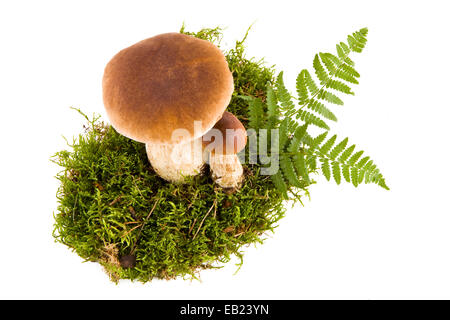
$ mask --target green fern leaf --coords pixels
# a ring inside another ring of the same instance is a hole
[[[339,57],[339,58],[344,59],[346,56],[346,54],[340,44],[336,44],[336,50]]]
[[[299,123],[293,119],[289,118],[288,125],[288,132],[290,136],[290,133],[295,132],[295,130],[299,127]]]
[[[297,119],[301,119],[303,121],[308,124],[312,124],[320,128],[322,128],[327,130],[331,129],[329,127],[324,121],[313,114],[305,110],[299,110],[297,113]]]
[[[367,156],[363,158],[355,165],[359,168],[361,168],[369,161],[370,157],[368,156]]]
[[[303,138],[303,142],[304,144],[309,146],[313,146],[314,139],[311,135],[310,136],[308,132],[306,132]]]
[[[331,103],[339,105],[343,105],[344,104],[342,100],[338,97],[332,93],[323,89],[321,89],[318,94],[317,97],[319,99],[327,101]]]
[[[309,70],[304,69],[302,72],[304,73],[304,77],[306,85],[311,95],[315,95],[318,91],[319,89],[317,85],[313,79],[311,75],[308,71]]]
[[[343,56],[339,55],[341,58],[345,58],[351,51],[349,47],[344,42],[340,42],[340,48],[341,48],[343,52]]]
[[[381,187],[387,190],[391,190],[390,189],[386,184],[384,178],[381,176],[376,183]]]
[[[288,193],[287,195],[288,188],[286,184],[280,171],[279,171],[275,174],[270,176],[273,183],[278,190],[283,196],[286,199],[288,199]]]
[[[335,159],[336,159],[339,154],[344,151],[345,148],[348,142],[348,138],[346,138],[343,140],[338,144],[334,147],[334,148],[330,153],[330,158],[334,160]]]
[[[367,162],[362,169],[364,170],[365,174],[365,183],[369,183],[370,178],[371,174],[376,168],[376,166],[374,165],[372,160],[371,160]]]
[[[343,64],[339,70],[335,73],[335,77],[339,78],[350,83],[357,84],[359,84],[358,80],[355,77],[344,70],[346,65]]]
[[[287,180],[290,184],[296,187],[302,187],[302,182],[298,179],[297,174],[295,170],[294,165],[291,160],[291,158],[283,154],[280,158],[280,165],[282,172],[283,175]]]
[[[278,123],[279,123],[280,111],[277,103],[277,99],[275,93],[273,89],[270,85],[267,86],[266,95],[267,115],[268,119],[267,128],[270,129],[276,128]]]
[[[356,78],[359,78],[360,76],[360,74],[351,66],[346,64],[342,64],[341,67],[342,71]]]
[[[351,157],[348,161],[349,164],[353,166],[356,162],[360,158],[364,151],[359,151],[357,152],[351,156]]]
[[[331,171],[328,159],[321,159],[321,169],[323,174],[328,181],[330,180],[331,176]]]
[[[313,66],[315,70],[315,72],[321,84],[322,85],[326,84],[326,83],[329,79],[329,77],[322,64],[319,58],[319,55],[316,54],[313,62]]]
[[[351,88],[344,83],[340,81],[336,80],[331,80],[327,83],[326,88],[330,88],[343,93],[348,94],[354,95],[354,92],[352,92]]]
[[[339,159],[339,160],[343,162],[348,161],[346,160],[350,157],[354,150],[356,146],[355,145],[351,145],[353,146],[348,147],[342,154]]]
[[[296,86],[299,102],[299,104],[303,104],[306,103],[309,98],[309,97],[305,76],[305,71],[307,70],[303,69],[298,75],[296,81]]]
[[[367,29],[362,29],[347,36],[347,43],[341,42],[335,46],[337,55],[329,53],[320,53],[314,56],[313,65],[320,87],[315,82],[308,70],[304,69],[298,74],[296,81],[299,108],[296,109],[291,96],[284,84],[282,71],[278,74],[275,84],[276,92],[272,87],[268,86],[266,94],[267,115],[261,117],[261,101],[253,101],[249,114],[249,121],[259,128],[267,121],[266,128],[279,128],[280,169],[271,179],[286,199],[289,186],[304,187],[310,183],[308,172],[316,172],[319,168],[317,163],[319,159],[321,172],[327,180],[334,179],[338,185],[344,180],[356,186],[362,183],[374,183],[384,188],[389,189],[380,171],[368,156],[362,158],[363,151],[355,152],[355,145],[348,147],[348,138],[343,139],[336,146],[337,135],[327,139],[327,130],[313,139],[307,132],[307,125],[312,124],[323,129],[329,130],[327,123],[321,119],[337,121],[335,114],[325,105],[324,101],[343,106],[343,101],[334,92],[340,92],[346,94],[354,94],[349,84],[358,84],[359,73],[355,70],[353,61],[348,57],[351,52],[361,52],[366,44]],[[295,114],[296,118],[304,121],[304,126],[289,117]],[[282,114],[285,118],[280,121]]]
[[[289,151],[287,152],[293,153],[298,152],[299,149],[304,137],[305,136],[308,125],[306,124],[304,125],[296,128],[296,129],[287,149]]]
[[[356,167],[352,167],[351,170],[351,178],[352,184],[356,187],[357,187],[359,183],[358,178],[358,169]]]
[[[287,112],[292,112],[295,110],[295,106],[291,98],[292,98],[289,92],[285,86],[284,84],[283,77],[283,72],[280,72],[277,78],[276,84],[277,90],[278,99],[280,102],[283,110]]]
[[[332,148],[336,140],[337,136],[335,135],[333,135],[330,139],[321,146],[320,149],[319,149],[322,154],[327,154],[331,148]]]
[[[294,166],[298,175],[298,176],[302,177],[304,181],[306,181],[309,185],[310,181],[310,178],[309,178],[307,166],[304,155],[302,153],[298,153],[293,157],[294,165]]]
[[[308,155],[307,160],[306,158],[306,162],[307,166],[311,169],[308,171],[313,172],[317,170],[317,157],[314,155]]]
[[[347,41],[351,50],[358,53],[362,52],[362,48],[359,45],[359,44],[355,38],[351,35],[350,34],[347,38]]]
[[[329,74],[333,74],[336,72],[337,68],[336,66],[327,54],[323,53],[319,53],[319,55],[323,63],[328,71]]]
[[[341,181],[341,170],[340,166],[338,162],[333,162],[332,167],[333,179],[334,177],[335,182],[339,185]]]
[[[358,177],[358,184],[359,184],[363,183],[364,179],[365,173],[363,170],[359,170]]]
[[[348,165],[343,165],[342,170],[342,174],[345,180],[349,183],[351,182],[350,173],[350,166]]]
[[[326,132],[323,133],[319,135],[315,138],[314,137],[313,144],[311,146],[312,151],[313,150],[317,148],[326,138],[328,134],[327,130]]]
[[[263,117],[264,113],[262,100],[258,98],[253,98],[249,103],[249,127],[256,130],[263,128]]]
[[[284,150],[284,149],[289,137],[289,132],[288,130],[290,119],[286,117],[281,122],[279,128],[279,147],[280,151]]]
[[[349,47],[344,42],[340,42],[336,47],[337,48],[338,56],[347,64],[351,66],[355,65],[354,64],[354,63],[348,56],[348,55],[351,51]]]
[[[332,111],[328,109],[324,104],[319,101],[311,99],[307,105],[305,106],[309,109],[314,111],[319,114],[325,118],[333,121],[337,121],[337,118]]]
[[[365,46],[367,41],[366,36],[368,32],[368,28],[364,28],[360,30],[355,32],[347,37],[347,41],[349,46],[352,51],[357,52],[362,52]]]

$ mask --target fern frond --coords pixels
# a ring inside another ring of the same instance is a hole
[[[368,32],[368,28],[364,28],[360,30],[355,32],[351,35],[348,36],[347,41],[349,46],[352,51],[357,52],[361,52],[364,48],[367,41],[366,37]]]
[[[313,66],[318,79],[319,79],[321,85],[325,85],[328,80],[330,79],[328,74],[325,70],[319,58],[319,56],[320,55],[316,54],[313,61]]]
[[[290,119],[287,117],[285,117],[281,122],[279,126],[279,149],[282,153],[282,150],[284,150],[286,144],[289,138],[289,127]]]
[[[333,162],[332,165],[332,171],[333,177],[336,183],[339,185],[341,181],[341,171],[340,164],[337,162]]]
[[[351,165],[354,165],[359,158],[360,158],[364,151],[359,151],[357,152],[351,156],[349,160],[348,159],[348,163]]]
[[[306,133],[306,131],[308,126],[306,123],[305,125],[298,127],[297,127],[291,140],[288,146],[287,151],[290,153],[294,153],[298,152],[301,144]]]
[[[341,42],[335,46],[337,54],[322,52],[314,56],[313,67],[317,80],[305,69],[301,70],[296,79],[296,89],[298,97],[298,107],[293,103],[293,98],[285,86],[282,71],[278,74],[274,87],[267,85],[265,106],[260,98],[243,97],[249,101],[249,125],[256,129],[278,129],[279,139],[278,138],[279,168],[277,173],[271,176],[273,183],[287,200],[290,187],[303,188],[311,183],[309,173],[315,173],[319,169],[327,180],[333,179],[338,185],[344,180],[356,186],[362,183],[374,183],[384,188],[388,189],[384,178],[380,171],[368,156],[362,157],[363,151],[355,152],[355,145],[348,146],[348,137],[337,143],[337,135],[328,138],[328,130],[313,138],[306,130],[310,124],[326,130],[330,129],[325,120],[337,121],[335,114],[326,106],[326,102],[339,105],[344,103],[337,94],[355,94],[349,84],[358,84],[359,73],[355,70],[354,63],[348,56],[354,52],[361,52],[365,47],[367,40],[367,29],[362,29],[347,36],[347,43]],[[258,142],[266,145],[268,139],[267,135],[259,134]],[[301,124],[290,117],[294,115],[305,124]]]
[[[317,148],[326,138],[328,134],[328,132],[325,132],[319,135],[315,138],[314,137],[313,144],[311,146],[312,151],[313,150]]]
[[[350,175],[350,165],[346,164],[342,166],[342,174],[345,180],[349,183],[351,182]]]
[[[363,168],[363,167],[369,160],[371,158],[367,156],[365,157],[360,160],[359,161],[356,165],[358,168]]]
[[[315,95],[319,90],[318,86],[317,85],[313,79],[311,75],[308,71],[307,69],[302,70],[302,71],[304,75],[305,82],[308,89],[311,94],[311,95]]]
[[[294,155],[293,159],[295,168],[298,175],[303,178],[304,182],[305,180],[308,185],[310,183],[310,179],[308,173],[307,163],[306,163],[304,155],[302,153],[298,153]]]
[[[285,182],[281,172],[280,173],[280,169],[276,174],[271,175],[270,177],[275,186],[281,193],[285,199],[288,199],[288,193],[287,195],[288,189],[288,187]]]
[[[316,100],[312,99],[311,99],[307,105],[305,106],[309,109],[314,111],[325,118],[333,121],[337,121],[337,118],[331,110],[330,110],[322,103]]]
[[[337,67],[333,61],[333,59],[330,59],[330,58],[329,54],[325,53],[319,53],[321,60],[325,66],[328,71],[329,74],[333,74],[337,71]]]
[[[342,154],[339,159],[339,160],[343,162],[348,161],[346,160],[350,157],[354,150],[356,146],[355,145],[351,145],[353,146],[348,147]]]
[[[299,187],[299,188],[303,186],[301,182],[298,178],[297,173],[295,170],[293,162],[292,162],[290,157],[286,155],[281,155],[280,158],[280,167],[282,171],[283,176],[286,178],[289,183],[295,187]]]
[[[336,134],[330,138],[318,148],[317,148],[321,143],[312,145],[309,152],[317,156],[321,162],[322,173],[328,181],[330,177],[330,162],[331,164],[331,172],[336,183],[340,184],[342,175],[347,182],[351,182],[355,187],[364,182],[367,183],[374,183],[386,189],[389,189],[386,184],[384,178],[369,156],[361,157],[364,152],[362,151],[354,152],[355,148],[355,144],[345,149],[348,142],[348,138],[344,139],[333,148],[332,148],[336,140]],[[325,134],[322,134],[319,140],[325,141]]]
[[[267,116],[267,128],[269,129],[273,129],[277,127],[281,113],[278,106],[276,95],[273,89],[270,85],[267,85],[266,94]]]
[[[354,186],[357,187],[359,183],[358,180],[358,168],[354,167],[352,167],[351,170],[351,181]]]
[[[305,110],[298,110],[296,118],[299,119],[300,119],[306,123],[315,125],[316,126],[327,130],[331,129],[329,127],[324,121],[313,114]]]
[[[341,142],[336,145],[330,153],[330,158],[334,160],[335,159],[336,159],[339,154],[344,151],[345,148],[348,142],[348,137],[341,141]]]
[[[343,64],[342,67],[342,68],[338,70],[335,74],[335,77],[354,84],[359,84],[358,80],[356,78],[357,76],[352,75],[344,70],[345,68]]]
[[[352,92],[351,88],[344,83],[338,80],[331,80],[326,84],[326,88],[330,88],[343,93],[348,94],[354,95],[354,92]]]
[[[333,135],[330,139],[321,146],[319,150],[322,154],[327,154],[329,151],[333,146],[336,140],[337,136],[335,135]]]
[[[319,160],[321,160],[321,169],[323,174],[328,181],[329,181],[331,177],[331,173],[330,166],[328,159],[324,158]]]
[[[283,76],[283,72],[280,72],[277,78],[276,84],[277,92],[277,96],[280,103],[282,107],[282,110],[286,112],[292,112],[295,110],[295,106],[293,102],[292,103],[292,98],[289,92],[285,86],[284,83]]]
[[[342,60],[342,61],[348,65],[353,66],[354,64],[354,63],[348,56],[351,51],[349,47],[343,42],[340,42],[340,44],[337,44],[336,47],[338,55]]]
[[[314,144],[314,139],[311,135],[310,136],[308,132],[306,132],[303,138],[303,143],[308,146],[312,147]]]
[[[319,99],[324,100],[337,105],[342,105],[344,104],[342,100],[338,97],[332,93],[323,89],[320,89],[317,95],[318,100]]]
[[[298,75],[296,81],[296,87],[298,96],[299,104],[303,104],[306,103],[309,98],[309,96],[305,77],[305,73],[306,69],[303,69]]]
[[[249,108],[249,127],[256,130],[263,128],[264,116],[264,112],[262,100],[258,98],[254,98],[252,99],[251,99],[248,106]]]
[[[317,157],[314,155],[308,155],[306,159],[306,163],[308,167],[309,167],[311,172],[312,172],[316,171],[318,167],[317,164]]]

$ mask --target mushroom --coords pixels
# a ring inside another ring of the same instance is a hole
[[[221,50],[210,42],[179,33],[165,33],[139,42],[119,52],[110,60],[105,69],[103,79],[103,100],[107,114],[114,128],[124,136],[146,144],[148,158],[156,173],[166,180],[173,182],[182,182],[185,177],[198,174],[203,165],[201,137],[212,128],[222,115],[230,101],[234,88],[233,78],[225,58]]]
[[[205,152],[209,152],[209,163],[213,178],[218,185],[224,188],[238,188],[243,179],[243,169],[237,154],[240,151],[245,148],[247,141],[247,136],[246,131],[242,123],[230,112],[224,112],[223,116],[203,138],[203,143]],[[212,141],[211,144],[207,142]]]

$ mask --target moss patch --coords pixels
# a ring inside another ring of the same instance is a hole
[[[113,281],[128,279],[146,282],[155,278],[172,279],[176,277],[196,277],[201,269],[219,267],[233,256],[239,257],[242,263],[242,246],[263,242],[265,232],[273,231],[277,221],[285,214],[285,203],[281,194],[274,186],[268,176],[259,175],[260,166],[256,165],[244,165],[245,181],[241,189],[233,193],[220,188],[212,182],[207,166],[203,175],[192,178],[186,185],[176,185],[168,183],[157,176],[148,162],[144,145],[124,137],[97,117],[89,118],[85,116],[87,123],[84,130],[70,145],[70,150],[59,151],[52,160],[64,169],[56,177],[61,182],[57,194],[59,204],[55,217],[54,237],[57,241],[70,247],[85,260],[101,263]],[[274,74],[272,68],[265,67],[262,61],[245,58],[243,41],[238,41],[235,48],[225,52],[235,80],[235,91],[228,110],[233,113],[246,125],[248,117],[246,103],[236,95],[250,95],[265,98],[266,83],[273,81]],[[221,29],[204,29],[197,33],[188,33],[182,28],[182,32],[220,44]],[[123,260],[134,267],[124,267]]]

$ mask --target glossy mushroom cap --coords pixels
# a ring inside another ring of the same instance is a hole
[[[203,136],[202,142],[205,149],[212,153],[221,154],[236,154],[246,147],[247,140],[247,136],[245,128],[241,122],[231,113],[226,111],[221,118],[208,133]]]
[[[137,141],[149,143],[177,143],[198,138],[211,129],[220,118],[229,103],[234,88],[233,79],[226,60],[221,50],[210,42],[179,33],[166,33],[139,42],[121,51],[113,57],[106,67],[103,78],[103,100],[108,116],[114,127],[118,132]],[[185,129],[191,136],[181,138],[177,141],[172,141],[172,133],[177,129]],[[194,121],[201,121],[200,126],[195,130]]]

